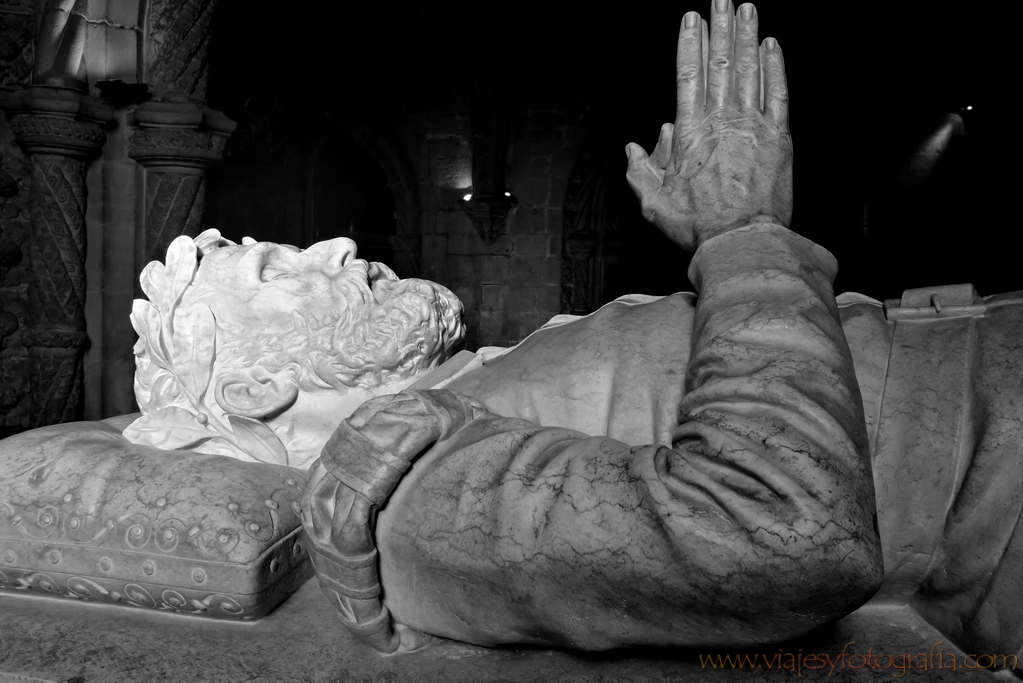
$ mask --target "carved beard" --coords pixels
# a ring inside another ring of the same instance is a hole
[[[364,310],[363,315],[348,325],[339,327],[333,344],[335,372],[346,384],[355,383],[365,386],[377,386],[384,381],[404,377],[436,364],[446,350],[461,337],[460,306],[454,296],[445,289],[424,280],[410,279],[401,281],[378,280],[374,282],[373,291],[378,303]]]

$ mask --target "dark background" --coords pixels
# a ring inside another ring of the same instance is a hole
[[[1009,19],[978,4],[951,12],[931,3],[849,3],[766,0],[757,4],[762,37],[775,36],[785,52],[791,94],[791,126],[795,147],[795,213],[791,227],[835,252],[842,266],[836,291],[855,290],[881,299],[898,297],[904,288],[971,281],[983,295],[1023,288],[1016,253],[1019,133],[1010,103],[1018,86],[1018,64],[1003,57],[1011,50],[1000,30]],[[620,3],[614,6],[528,2],[509,3],[303,3],[292,17],[258,10],[243,0],[221,0],[213,32],[208,100],[241,124],[230,145],[245,145],[245,127],[261,112],[272,110],[279,143],[306,135],[337,106],[394,113],[440,82],[466,93],[481,83],[535,100],[561,100],[594,116],[596,143],[620,155],[620,169],[608,187],[626,235],[623,257],[623,290],[659,293],[677,290],[677,272],[685,259],[639,217],[637,204],[625,187],[625,143],[635,141],[651,151],[661,123],[674,119],[674,52],[679,23],[688,9],[708,15],[709,3]],[[954,137],[934,171],[917,188],[900,181],[900,170],[950,112],[963,116],[965,134]],[[375,211],[385,221],[391,213],[385,196]]]

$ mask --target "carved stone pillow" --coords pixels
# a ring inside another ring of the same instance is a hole
[[[101,422],[52,425],[0,441],[0,592],[23,592],[28,595],[70,598],[235,620],[255,620],[269,612],[313,574],[301,536],[300,503],[306,473],[282,466],[244,462],[223,456],[160,450],[127,442],[115,427]]]

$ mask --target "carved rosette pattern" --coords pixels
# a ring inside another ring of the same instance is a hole
[[[193,159],[213,162],[221,160],[226,141],[226,137],[199,130],[183,129],[140,128],[136,130],[129,140],[129,156],[141,162],[153,160]]]
[[[153,90],[159,94],[170,92],[179,92],[200,100],[205,98],[208,68],[207,60],[211,30],[211,21],[217,0],[151,0],[148,10],[149,24],[146,44],[147,80]]]
[[[60,116],[38,114],[12,116],[11,125],[19,144],[31,155],[30,218],[32,226],[28,254],[30,280],[28,292],[32,321],[24,339],[29,351],[32,386],[30,398],[31,427],[81,419],[83,378],[82,357],[87,340],[84,315],[86,235],[85,228],[86,189],[85,184],[86,156],[98,149],[104,135],[97,124]]]
[[[268,496],[261,509],[232,502],[225,505],[235,519],[233,525],[218,527],[209,525],[206,516],[181,517],[139,510],[105,518],[92,516],[73,499],[57,505],[37,504],[22,507],[0,500],[0,591],[6,590],[169,611],[219,619],[248,620],[260,617],[313,574],[297,517],[302,513],[297,500],[303,485],[292,477]],[[267,546],[257,561],[231,560],[243,534]]]
[[[10,124],[16,138],[22,145],[35,146],[48,143],[58,148],[71,148],[80,147],[82,152],[87,154],[103,143],[104,135],[99,125],[62,116],[39,114],[24,114],[12,117]]]

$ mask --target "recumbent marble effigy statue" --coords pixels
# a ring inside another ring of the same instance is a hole
[[[630,645],[747,646],[791,639],[851,612],[872,597],[909,603],[951,638],[996,652],[1017,652],[1023,644],[1018,592],[1021,417],[1023,364],[1015,361],[1023,316],[1014,296],[979,298],[969,285],[912,291],[887,304],[831,291],[838,265],[826,250],[786,229],[792,211],[792,151],[782,50],[772,38],[759,43],[755,8],[713,5],[708,28],[695,11],[685,15],[678,44],[677,118],[664,126],[652,154],[630,144],[627,176],[648,219],[694,256],[689,276],[699,294],[623,298],[584,318],[558,317],[513,348],[447,357],[461,339],[460,303],[439,284],[397,279],[388,268],[359,260],[353,243],[342,238],[300,249],[246,240],[236,246],[213,231],[174,242],[164,264],[151,264],[141,277],[149,302],[138,301],[131,317],[138,333],[136,386],[142,417],[48,427],[0,444],[0,587],[227,618],[258,619],[308,577],[308,546],[324,591],[351,630],[381,652],[417,649],[430,634],[482,645],[531,644],[598,650]]]

